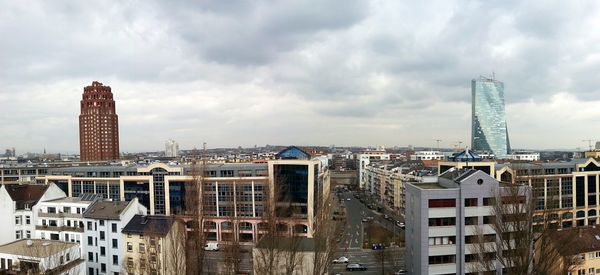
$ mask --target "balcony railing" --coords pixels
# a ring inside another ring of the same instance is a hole
[[[55,231],[59,232],[63,231],[80,232],[84,232],[84,228],[82,227],[75,227],[63,226],[59,226],[37,225],[36,228],[36,230]]]
[[[83,216],[82,214],[70,213],[61,213],[63,212],[55,213],[51,213],[41,212],[42,211],[38,212],[38,217],[55,218],[83,218]]]

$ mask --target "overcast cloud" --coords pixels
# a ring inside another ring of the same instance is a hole
[[[0,1],[0,149],[16,146],[18,154],[27,151],[78,152],[78,114],[83,87],[96,80],[112,87],[119,117],[121,152],[163,150],[165,139],[175,139],[184,150],[207,142],[210,147],[229,147],[277,144],[432,146],[439,137],[445,147],[470,140],[470,79],[493,73],[505,84],[508,124],[512,147],[520,148],[573,148],[587,146],[580,140],[600,138],[600,7],[597,1],[363,1],[356,0],[248,1]]]

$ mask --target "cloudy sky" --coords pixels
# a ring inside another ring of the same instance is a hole
[[[519,148],[566,148],[587,147],[583,140],[600,138],[600,1],[357,1],[351,0],[251,1],[21,1],[0,0],[0,149],[16,146],[18,154],[27,151],[78,152],[78,113],[83,87],[96,80],[112,87],[119,115],[121,152],[164,150],[164,141],[170,138],[179,142],[181,148],[201,147],[203,140],[212,148],[278,144],[432,146],[440,138],[442,146],[453,147],[458,141],[470,141],[470,79],[495,72],[497,79],[504,81],[508,125],[512,146]]]

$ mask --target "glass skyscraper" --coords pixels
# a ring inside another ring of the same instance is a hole
[[[472,134],[471,139],[472,149],[479,152],[485,152],[494,154],[498,159],[505,158],[510,151],[510,146],[505,113],[504,88],[503,82],[488,78],[480,77],[481,78],[472,80]]]

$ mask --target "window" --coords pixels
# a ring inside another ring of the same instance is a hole
[[[146,265],[145,259],[143,258],[141,258],[140,261],[140,269],[145,269]]]
[[[92,252],[88,252],[88,261],[93,262],[93,253]]]
[[[483,201],[483,205],[486,206],[491,206],[495,204],[496,199],[492,197],[488,198],[484,198]]]
[[[112,239],[112,248],[118,248],[118,240],[116,239]]]
[[[454,199],[430,199],[429,202],[429,208],[435,208],[452,207],[456,207],[456,200]]]
[[[101,272],[104,273],[106,272],[106,264],[102,263],[101,264]]]
[[[93,231],[92,223],[93,222],[89,221],[87,223],[87,230]]]
[[[129,268],[133,268],[133,258],[129,257],[127,259],[127,265]]]
[[[139,253],[145,253],[145,244],[141,243],[139,245]]]
[[[49,207],[47,208],[48,212],[49,213],[56,213],[56,208],[54,207]]]
[[[429,264],[438,264],[455,263],[456,259],[454,258],[457,256],[453,255],[445,255],[443,256],[429,256]]]
[[[100,240],[105,240],[105,232],[104,231],[100,231]]]
[[[484,216],[483,219],[483,223],[486,224],[493,224],[496,218],[495,216]]]
[[[116,223],[112,223],[111,225],[112,229],[111,227],[113,233],[117,233],[117,225]]]
[[[131,242],[127,242],[127,252],[132,252],[133,250],[133,244]]]
[[[466,199],[465,200],[465,207],[476,207],[478,206],[478,202],[477,198],[468,198]]]
[[[26,237],[27,239],[31,239],[31,231],[30,230],[26,230]]]
[[[430,218],[429,221],[429,226],[450,226],[455,225],[456,221],[456,218]]]
[[[23,216],[15,216],[15,224],[17,225],[21,225],[22,217]]]
[[[117,255],[113,255],[112,260],[112,264],[115,265],[119,265],[118,257]]]
[[[31,217],[29,216],[25,216],[25,223],[28,225],[32,224],[31,223]]]
[[[106,254],[106,250],[104,246],[101,246],[100,249],[100,254],[101,256],[105,256]]]
[[[99,223],[100,226],[104,226],[105,222],[104,220],[100,220]]]
[[[23,231],[19,230],[15,232],[16,239],[21,239],[22,237],[22,232]]]
[[[465,225],[477,225],[478,223],[478,217],[465,217]]]
[[[89,246],[93,246],[93,237],[89,236],[88,235],[88,239],[87,243]]]
[[[429,240],[429,245],[450,245],[455,244],[456,238],[455,236],[450,236],[446,237],[430,237]]]

